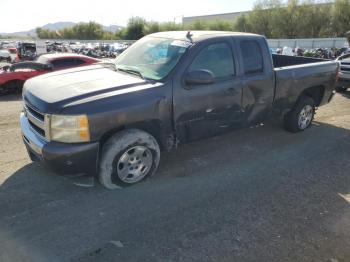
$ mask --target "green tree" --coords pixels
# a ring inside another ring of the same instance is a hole
[[[89,22],[87,23],[80,23],[71,28],[65,28],[61,30],[57,31],[54,31],[46,29],[40,28],[36,28],[36,32],[37,36],[41,39],[56,39],[60,38],[69,39],[78,39],[87,40],[102,39],[106,36],[107,32],[103,31],[103,26],[95,22]]]
[[[330,5],[314,5],[315,1],[307,0],[299,7],[301,13],[298,22],[299,22],[298,31],[298,38],[307,38],[314,37],[312,38],[321,37],[328,37],[332,36],[331,23],[331,18]]]
[[[95,22],[91,21],[92,22],[84,23],[80,23],[74,26],[70,29],[65,30],[67,31],[62,31],[62,34],[64,38],[69,37],[69,38],[82,39],[87,40],[102,39],[104,33],[102,25],[99,24]]]
[[[161,31],[160,23],[159,22],[151,21],[149,23],[148,21],[145,28],[145,32],[146,36],[148,34],[159,32]]]
[[[251,13],[248,16],[248,21],[251,26],[251,32],[260,34],[264,35],[268,38],[274,37],[273,32],[275,24],[273,23],[276,12],[279,11],[282,4],[280,0],[261,0],[256,2]]]
[[[300,19],[302,19],[302,10],[300,4],[298,0],[288,0],[286,6],[279,2],[274,3],[274,4],[270,10],[271,17],[270,24],[271,36],[274,37],[292,38],[296,38],[300,28]]]
[[[146,25],[146,20],[140,17],[133,17],[129,19],[126,29],[125,35],[124,37],[129,40],[137,40],[141,38],[145,35]]]
[[[250,32],[252,31],[251,26],[246,15],[242,15],[237,18],[236,19],[233,25],[233,27],[234,31],[243,32]]]
[[[177,24],[173,22],[165,22],[160,24],[160,31],[176,31],[183,30],[182,26],[181,24]]]
[[[212,22],[208,23],[208,27],[207,25],[208,30],[225,31],[232,31],[233,29],[233,23],[231,22],[219,20],[214,21],[216,22]]]
[[[332,10],[332,29],[336,37],[337,36],[344,36],[346,32],[350,30],[350,4],[349,0],[335,0]]]
[[[194,30],[208,30],[208,23],[204,21],[199,20],[185,27],[185,29]]]

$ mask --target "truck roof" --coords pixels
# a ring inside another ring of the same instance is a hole
[[[187,36],[189,32],[190,32],[192,42],[196,42],[210,38],[221,36],[244,36],[259,37],[259,38],[263,37],[263,36],[255,34],[238,32],[227,31],[165,31],[167,32],[162,32],[150,34],[150,36],[154,37],[165,38],[174,39],[178,40],[189,41],[189,39]]]

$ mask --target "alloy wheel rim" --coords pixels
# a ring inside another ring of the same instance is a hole
[[[138,182],[144,178],[147,174],[151,168],[153,160],[152,152],[147,147],[143,146],[136,146],[128,149],[119,159],[116,168],[117,174],[119,178],[122,182],[131,184]]]
[[[298,123],[299,128],[302,130],[307,128],[310,124],[312,120],[313,116],[313,107],[309,105],[306,105],[301,111],[299,114]]]

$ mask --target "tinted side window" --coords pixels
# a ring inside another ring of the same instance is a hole
[[[218,43],[216,44],[212,44],[201,50],[190,66],[189,71],[202,69],[209,70],[214,74],[215,78],[225,78],[234,76],[235,70],[233,60],[233,56],[230,48],[227,44],[223,43]]]
[[[84,60],[79,59],[75,59],[75,65],[80,66],[78,65],[82,65],[86,63]]]
[[[256,41],[242,41],[240,45],[240,48],[242,53],[243,61],[243,65],[245,74],[251,74],[263,72],[263,60],[262,53],[261,49],[259,45]]]
[[[76,65],[75,59],[69,58],[65,59],[60,59],[54,60],[51,62],[54,67],[72,67]]]

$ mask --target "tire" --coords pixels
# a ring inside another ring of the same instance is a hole
[[[7,92],[7,88],[5,84],[3,85],[1,85],[0,88],[0,96],[5,95],[6,95],[8,91]]]
[[[23,86],[23,82],[18,80],[14,80],[6,83],[0,86],[0,95],[12,94],[16,94],[21,93]]]
[[[117,133],[107,140],[102,149],[101,158],[99,165],[99,172],[98,177],[101,184],[108,189],[114,189],[131,185],[139,182],[152,175],[157,171],[160,159],[160,148],[155,138],[149,134],[143,131],[135,129],[128,129]]]
[[[344,92],[349,88],[342,86],[337,86],[335,89],[336,92]]]
[[[295,133],[298,132],[303,131],[310,127],[315,115],[315,104],[314,100],[310,97],[306,96],[302,96],[298,101],[295,106],[284,118],[284,126],[287,131]]]

